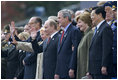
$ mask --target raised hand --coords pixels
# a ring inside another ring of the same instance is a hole
[[[31,34],[31,38],[34,40],[35,39],[37,35],[37,31],[32,31]]]
[[[11,34],[13,42],[12,40],[12,43],[16,45],[17,45],[17,40],[16,42],[15,38],[13,34]]]
[[[17,40],[16,42],[15,38],[12,37],[13,41],[11,42],[16,45],[17,45]]]
[[[10,29],[11,34],[15,34],[15,22],[13,21],[12,20],[10,25],[9,23]]]
[[[11,21],[11,25],[14,29],[15,27],[15,22],[13,21]]]

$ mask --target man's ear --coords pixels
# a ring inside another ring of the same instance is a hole
[[[36,24],[40,26],[40,23],[38,23]]]
[[[54,25],[53,25],[49,27],[53,27],[54,30]]]
[[[37,23],[37,27],[38,25],[40,29],[41,28],[40,23]]]
[[[101,17],[102,17],[102,13],[97,14]]]

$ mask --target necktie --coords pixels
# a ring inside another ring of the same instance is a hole
[[[49,43],[51,39],[51,37],[49,37],[48,40],[47,44],[49,44]]]
[[[60,43],[61,44],[64,34],[64,30],[63,30],[61,38]]]
[[[94,33],[95,34],[93,35],[94,37],[97,31],[97,27],[96,26]]]
[[[97,31],[97,27],[96,26],[92,39],[92,41]]]

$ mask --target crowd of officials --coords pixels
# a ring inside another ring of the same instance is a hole
[[[31,17],[31,18],[28,23],[23,27],[15,27],[15,22],[13,21],[8,25],[5,26],[1,33],[1,78],[4,79],[112,79],[117,78],[117,1],[99,1],[96,7],[93,7],[82,10],[79,10],[74,13],[72,10],[66,9],[60,10],[57,14],[57,16],[49,16],[43,25],[41,18],[40,18],[36,16]]]

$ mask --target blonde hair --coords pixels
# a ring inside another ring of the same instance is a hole
[[[97,4],[97,6],[102,6],[108,1],[99,1]]]
[[[40,33],[40,34],[45,31],[44,25],[42,28],[41,26]]]
[[[30,34],[26,32],[22,32],[17,36],[24,38],[26,41],[30,36]]]
[[[15,29],[16,29],[18,34],[22,33],[24,31],[24,27],[15,27]]]
[[[85,23],[90,27],[91,27],[92,23],[91,16],[90,18],[90,13],[88,12],[83,12],[83,13],[76,17],[76,22],[80,19],[81,20]]]

